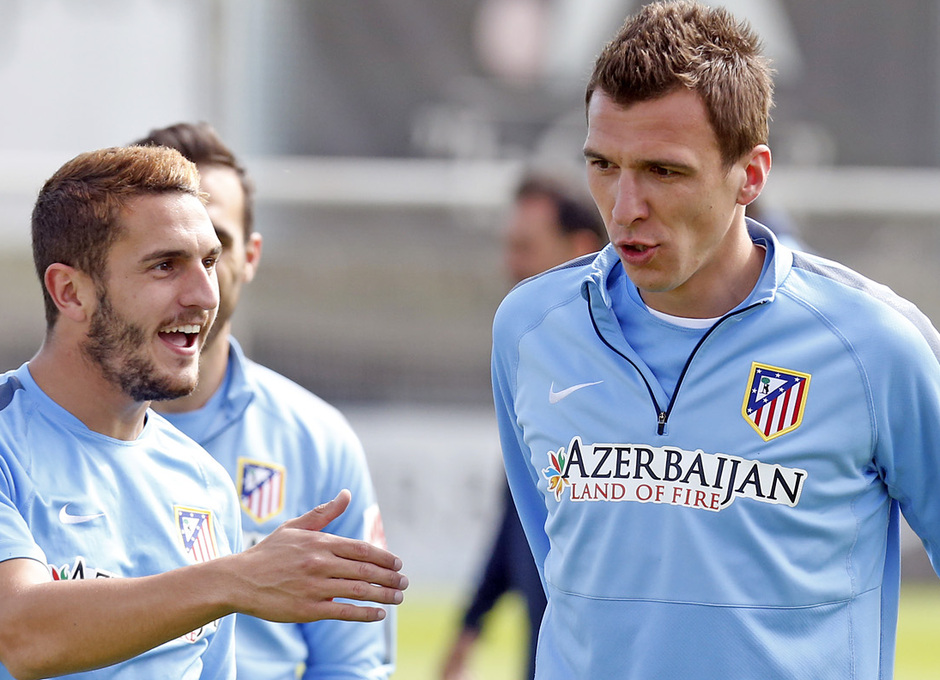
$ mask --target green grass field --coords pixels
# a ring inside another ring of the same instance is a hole
[[[394,676],[396,680],[436,680],[447,647],[455,634],[460,614],[461,595],[452,593],[441,593],[416,590],[407,592],[405,603],[399,609],[398,669]],[[906,584],[902,589],[895,680],[937,680],[940,676],[940,585],[932,582]],[[524,618],[521,600],[510,597],[503,599],[490,616],[479,648],[474,659],[473,671],[477,680],[519,680],[524,663],[521,634]]]

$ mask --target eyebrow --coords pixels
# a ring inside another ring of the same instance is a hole
[[[142,263],[146,263],[168,259],[179,259],[188,257],[189,253],[187,251],[178,249],[169,249],[165,250],[154,251],[143,256],[139,259]]]
[[[139,258],[141,263],[149,263],[164,260],[185,259],[189,259],[191,255],[190,251],[179,249],[166,249],[152,252]],[[199,260],[207,255],[212,256],[219,256],[223,249],[221,244],[212,248],[207,254],[199,256]]]
[[[681,161],[673,160],[649,158],[643,160],[638,164],[644,167],[661,167],[675,170],[687,173],[691,173],[696,171],[695,167]],[[586,160],[596,159],[610,162],[610,159],[604,154],[594,150],[589,147],[584,147],[583,154]]]

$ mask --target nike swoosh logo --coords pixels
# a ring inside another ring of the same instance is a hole
[[[599,381],[578,384],[556,392],[554,389],[554,383],[551,384],[549,395],[549,401],[551,404],[555,404],[561,401],[573,393],[583,388],[599,384],[603,382],[603,380]]]
[[[67,503],[59,510],[59,519],[63,524],[70,525],[84,523],[104,516],[104,513],[101,513],[89,515],[77,515],[69,514],[67,509],[71,503]]]

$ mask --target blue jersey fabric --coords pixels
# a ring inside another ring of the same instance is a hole
[[[0,560],[30,557],[47,565],[54,580],[152,575],[233,552],[241,547],[238,503],[225,470],[192,441],[149,410],[142,433],[132,442],[114,439],[95,432],[47,396],[35,383],[26,364],[0,376]],[[112,680],[137,678],[234,679],[234,615],[178,639],[164,644],[130,660],[98,670],[66,676]],[[0,679],[12,677],[0,664]]]
[[[287,378],[248,359],[233,338],[224,383],[203,408],[187,413],[165,415],[170,421],[205,447],[228,471],[240,497],[246,548],[258,542],[284,522],[334,498],[345,487],[353,496],[348,510],[324,530],[335,534],[385,545],[376,498],[362,446],[340,411]],[[394,667],[395,611],[390,607],[383,622],[318,621],[306,624],[273,623],[247,616],[238,616],[236,626],[238,676],[255,680],[295,680],[303,667],[302,679],[388,679]]]
[[[608,278],[621,265],[612,247],[519,284],[501,304],[494,322],[493,383],[507,476],[549,600],[538,640],[537,679],[613,678],[832,679],[874,680],[892,677],[899,588],[899,508],[921,538],[935,567],[940,563],[940,501],[934,489],[940,476],[940,337],[920,311],[885,288],[840,265],[781,246],[767,229],[749,220],[751,239],[767,248],[768,263],[749,298],[707,330],[687,357],[670,394],[627,340],[613,308]],[[673,365],[675,348],[667,342],[646,347],[660,366]],[[648,329],[663,322],[635,305],[618,304]]]

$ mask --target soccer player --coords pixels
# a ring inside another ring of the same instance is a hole
[[[42,187],[33,212],[33,255],[43,289],[47,329],[43,345],[29,362],[0,376],[0,677],[35,678],[92,671],[83,678],[234,678],[234,612],[285,621],[310,621],[329,617],[371,622],[385,618],[384,604],[400,603],[406,582],[399,558],[366,542],[343,539],[318,531],[340,514],[349,502],[349,491],[281,527],[260,544],[242,553],[238,500],[225,469],[148,407],[150,401],[183,396],[196,385],[199,355],[219,304],[216,265],[222,249],[201,199],[197,168],[174,150],[136,147],[106,149],[83,154],[66,163]],[[360,605],[333,599],[347,598],[380,604]]]
[[[753,30],[724,10],[684,0],[646,5],[627,21],[598,57],[587,87],[586,169],[591,192],[603,216],[612,243],[596,256],[529,280],[507,295],[494,321],[493,381],[508,481],[549,598],[538,641],[538,680],[582,678],[877,679],[892,677],[899,588],[899,510],[923,540],[935,566],[940,558],[940,499],[934,491],[940,476],[940,335],[909,302],[841,265],[786,248],[769,230],[743,215],[767,182],[772,156],[767,144],[772,91],[770,71]]]
[[[528,174],[519,182],[503,238],[505,267],[513,284],[586,254],[598,251],[607,242],[603,222],[589,196],[558,177]],[[442,680],[461,680],[468,677],[470,656],[482,631],[486,615],[506,592],[516,591],[524,598],[528,624],[529,645],[525,677],[532,679],[534,672],[537,633],[545,605],[545,595],[507,486],[504,494],[500,523],[483,570],[463,618],[460,632],[448,651],[441,674]]]
[[[243,285],[253,279],[261,258],[262,237],[254,228],[253,188],[245,169],[208,123],[181,123],[153,131],[136,144],[160,145],[176,149],[199,168],[202,190],[208,194],[207,211],[224,250],[217,266],[220,299],[219,314],[201,352],[198,387],[187,396],[155,404],[155,409],[209,451],[226,469],[234,481],[240,499],[245,545],[250,546],[275,530],[280,523],[330,499],[345,487],[353,493],[349,508],[326,529],[334,534],[371,541],[385,548],[374,490],[361,444],[343,416],[335,408],[288,379],[248,359],[231,334],[231,322]],[[392,674],[395,639],[394,617],[392,610],[381,624],[329,620],[306,623],[277,623],[240,615],[236,620],[238,676],[258,680],[332,677],[380,679]]]

